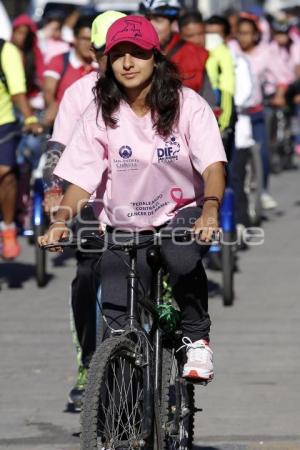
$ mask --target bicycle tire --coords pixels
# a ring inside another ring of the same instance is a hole
[[[192,450],[194,434],[194,424],[195,406],[194,385],[185,381],[181,376],[181,367],[175,355],[175,349],[163,348],[163,366],[161,382],[161,406],[160,404],[162,428],[164,437],[162,445],[162,450]]]
[[[277,175],[281,173],[283,169],[282,155],[283,151],[282,146],[281,144],[274,144],[272,148],[272,151],[270,157],[270,165],[271,173],[275,175]]]
[[[268,142],[270,157],[270,167],[271,173],[275,174],[279,174],[282,170],[281,159],[281,154],[282,150],[281,139],[278,138],[278,127],[279,121],[277,108],[271,108],[271,114],[268,121],[268,126],[267,130],[268,134]]]
[[[147,409],[143,399],[151,392],[149,371],[141,366],[137,364],[137,345],[125,335],[106,339],[97,349],[92,359],[89,369],[81,416],[81,450],[117,449],[128,450],[142,448],[148,450],[153,449],[153,437],[152,428],[147,437],[142,436],[142,424],[144,420],[153,421],[153,409]],[[128,367],[134,371],[130,372],[130,379],[127,371]],[[136,374],[136,379],[132,377]],[[141,351],[144,347],[140,346]],[[130,385],[126,384],[128,380]]]
[[[42,224],[38,225],[34,225],[35,248],[35,266],[36,282],[38,287],[45,287],[47,283],[46,260],[46,252],[42,250],[39,246],[37,242],[37,237],[43,235],[44,233],[44,228]]]
[[[222,267],[223,289],[223,306],[232,306],[234,301],[234,264],[235,266],[233,244],[229,244],[227,243],[234,242],[234,233],[230,232],[223,232],[223,240],[226,244],[222,244]]]
[[[250,220],[252,226],[259,226],[261,222],[262,218],[262,208],[261,197],[263,189],[263,173],[261,157],[259,147],[258,145],[254,145],[250,150],[250,157],[247,166],[247,170],[246,183],[245,190],[248,196],[248,209]]]

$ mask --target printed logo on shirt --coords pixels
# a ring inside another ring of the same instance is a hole
[[[139,160],[135,158],[132,158],[133,152],[132,148],[131,147],[127,145],[122,145],[124,146],[121,146],[118,152],[121,158],[121,159],[117,158],[113,158],[113,162],[117,171],[120,172],[130,171],[135,170],[139,170]]]
[[[184,197],[184,194],[183,189],[177,186],[175,186],[171,188],[170,192],[170,196],[174,205],[174,209],[175,211],[187,205],[192,203],[193,199],[194,198],[188,198]],[[171,214],[167,214],[172,216],[172,212]]]
[[[164,199],[164,195],[165,194],[161,193],[154,198],[150,200],[144,200],[146,199],[135,201],[137,202],[130,202],[130,203],[132,209],[127,215],[127,217],[142,216],[153,216],[163,208],[169,205],[169,201]]]
[[[129,159],[132,155],[132,148],[131,150],[130,146],[125,145],[123,146],[119,149],[119,155],[124,159]]]
[[[166,141],[165,142],[165,147],[163,148],[158,148],[157,151],[158,162],[160,163],[169,164],[178,161],[178,155],[180,151],[180,144],[176,141],[176,137],[172,136]]]

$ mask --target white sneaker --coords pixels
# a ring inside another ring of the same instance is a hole
[[[277,208],[278,204],[269,193],[265,192],[263,194],[262,192],[261,198],[262,208],[266,210]]]
[[[184,337],[182,341],[184,345],[181,347],[186,347],[187,357],[187,361],[183,368],[183,372],[182,377],[192,379],[195,381],[202,382],[200,381],[209,382],[214,378],[213,363],[213,353],[206,341],[202,339],[194,342],[191,341],[190,338]]]

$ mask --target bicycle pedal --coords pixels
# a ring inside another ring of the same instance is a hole
[[[193,410],[193,413],[203,412],[203,408],[196,408],[196,406]]]
[[[72,402],[68,402],[65,407],[64,412],[67,413],[77,414],[81,412],[81,406],[76,405]]]

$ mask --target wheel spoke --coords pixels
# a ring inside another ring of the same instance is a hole
[[[143,416],[143,408],[142,404],[143,396],[142,373],[141,369],[135,366],[134,361],[123,356],[119,356],[111,359],[106,370],[106,374],[100,398],[98,419],[99,439],[99,449],[107,447],[115,450],[122,442],[127,442],[128,448],[131,448],[131,442],[141,440]]]

